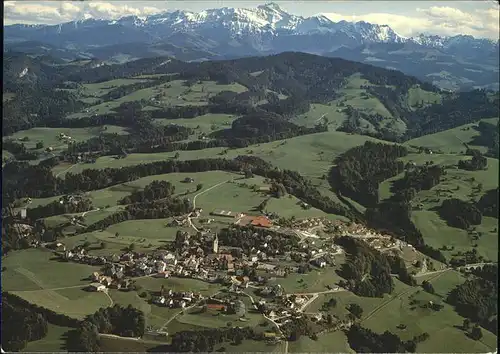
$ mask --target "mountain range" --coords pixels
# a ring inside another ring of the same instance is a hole
[[[67,60],[91,58],[117,63],[148,57],[167,56],[186,61],[203,61],[275,54],[288,51],[294,51],[352,60],[390,69],[398,70],[446,89],[461,89],[484,88],[498,90],[499,42],[465,35],[446,37],[434,35],[420,35],[408,38],[398,34],[387,25],[380,25],[363,22],[332,21],[322,15],[307,18],[290,14],[273,2],[253,9],[231,8],[227,7],[202,11],[198,13],[183,11],[168,12],[142,18],[134,16],[124,17],[117,20],[85,19],[54,25],[17,25],[4,26],[4,51],[15,51],[38,55],[45,54]]]

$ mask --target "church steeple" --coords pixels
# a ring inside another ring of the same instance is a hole
[[[217,254],[218,252],[218,244],[219,242],[217,232],[215,233],[215,237],[213,241],[213,252]]]

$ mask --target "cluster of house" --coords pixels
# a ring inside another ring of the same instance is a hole
[[[77,205],[86,198],[82,195],[73,195],[69,194],[59,198],[59,203],[62,204],[70,204]]]
[[[301,309],[305,303],[310,299],[306,296],[284,294],[283,289],[275,285],[275,286],[268,288],[269,294],[274,300],[268,303],[265,299],[260,299],[256,306],[262,313],[273,320],[286,320],[287,318],[301,316]]]
[[[90,255],[83,246],[78,246],[70,250],[67,250],[65,245],[59,241],[47,246],[47,247],[55,250],[63,260],[86,264],[91,265],[105,265],[108,261],[107,257],[100,256]]]
[[[240,317],[244,316],[246,313],[246,307],[243,301],[239,300],[235,300],[223,299],[223,300],[210,297],[206,300],[204,305],[207,310],[221,312],[228,314],[234,314]]]
[[[216,209],[209,214],[216,216],[230,218],[234,220],[234,225],[247,226],[252,226],[257,227],[270,228],[273,224],[271,220],[267,216],[263,215],[247,215],[243,213],[239,212],[235,212],[227,210]]]
[[[175,292],[171,290],[166,290],[162,287],[160,295],[153,298],[152,301],[154,304],[171,308],[184,308],[188,306],[198,302],[203,299],[201,294],[192,292],[191,291],[185,292]]]
[[[301,219],[295,220],[292,224],[292,228],[300,230],[307,230],[313,228],[318,228],[328,226],[333,223],[332,222],[324,218],[304,218],[306,219]]]
[[[63,133],[60,133],[58,137],[59,140],[69,144],[70,143],[74,142],[74,139],[70,136],[67,135]]]

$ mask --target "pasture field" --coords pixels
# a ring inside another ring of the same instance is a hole
[[[178,322],[179,322],[191,325],[200,326],[208,328],[222,328],[227,327],[228,322],[235,326],[242,326],[257,327],[259,323],[263,320],[263,315],[256,313],[247,313],[245,317],[249,320],[245,322],[239,320],[239,316],[236,315],[226,314],[214,311],[207,310],[206,312],[200,313],[196,313],[196,311],[185,312],[176,318]]]
[[[79,113],[75,113],[68,116],[68,118],[77,118],[94,114],[100,115],[109,113],[114,109],[124,103],[145,100],[149,101],[153,107],[181,106],[188,105],[204,105],[208,104],[208,98],[222,91],[228,91],[243,92],[247,90],[245,87],[239,84],[225,85],[220,85],[212,81],[206,81],[201,83],[197,83],[189,87],[185,85],[185,80],[175,80],[170,82],[138,90],[132,93],[114,100],[107,101],[90,107]],[[96,92],[101,92],[98,88]]]
[[[113,304],[116,303],[126,307],[130,305],[144,312],[145,316],[151,313],[151,309],[153,305],[148,304],[144,299],[141,299],[136,291],[122,291],[114,289],[109,289],[108,292]]]
[[[65,336],[67,332],[73,329],[68,327],[63,327],[55,325],[48,323],[48,332],[46,337],[40,340],[28,342],[26,347],[24,348],[23,352],[58,352],[65,351]]]
[[[482,234],[478,241],[472,241],[465,230],[448,226],[446,222],[440,218],[435,208],[440,206],[445,199],[456,198],[468,201],[478,201],[485,191],[498,187],[498,159],[488,158],[488,170],[474,171],[467,171],[456,168],[459,161],[470,157],[461,156],[450,154],[435,154],[431,155],[421,154],[410,154],[400,160],[405,162],[414,161],[418,165],[422,165],[429,161],[442,166],[455,166],[446,168],[447,174],[442,177],[441,183],[429,190],[418,192],[412,203],[422,203],[423,209],[412,211],[412,220],[421,232],[426,243],[436,248],[444,246],[454,246],[456,250],[452,252],[444,251],[445,256],[450,257],[452,253],[470,250],[473,243],[478,243],[477,250],[479,254],[493,261],[498,260],[498,236],[495,230],[498,226],[498,220],[490,217],[483,217],[481,225],[476,226],[476,230]],[[391,187],[393,181],[402,178],[402,174],[381,183],[379,190],[381,199],[386,199],[392,196]],[[481,190],[476,189],[481,184]]]
[[[15,98],[16,94],[11,92],[3,92],[2,98],[2,102],[4,103],[9,101]]]
[[[204,186],[202,190],[207,188],[214,184],[233,178],[237,178],[242,176],[236,174],[222,171],[205,171],[207,172],[187,173],[173,173],[147,176],[133,181],[114,185],[103,189],[86,192],[85,195],[91,199],[95,208],[110,208],[118,205],[118,201],[134,192],[142,190],[146,186],[154,181],[169,181],[175,188],[174,195],[182,197],[184,195],[191,199],[196,193],[196,185],[200,183]],[[42,198],[33,198],[29,207],[35,207],[40,205],[44,205],[59,199],[60,195],[56,197]],[[188,177],[195,179],[194,183],[183,183],[184,179]],[[90,217],[94,213],[100,215],[98,211],[86,214]],[[69,172],[75,173],[76,167]]]
[[[375,86],[361,76],[361,74],[357,73],[347,78],[348,82],[346,86],[338,92],[345,95],[336,101],[338,101],[357,109],[371,113],[378,113],[387,118],[392,118],[392,115],[378,99],[367,92],[366,89],[361,88],[361,86]]]
[[[171,335],[183,331],[197,331],[207,329],[204,327],[180,322],[175,318],[167,324],[168,325],[162,329]]]
[[[444,272],[437,278],[433,279],[433,275],[418,277],[419,281],[423,281],[431,277],[432,281],[431,282],[435,291],[435,294],[443,298],[444,299],[448,296],[449,292],[453,290],[456,286],[460,285],[466,281],[466,276],[457,271],[451,270],[447,270],[449,271]]]
[[[103,231],[98,231],[66,237],[61,240],[68,248],[72,248],[78,245],[82,245],[86,241],[90,243],[89,255],[103,256],[115,253],[117,254],[122,253],[124,249],[134,244],[136,252],[145,252],[150,251],[157,247],[164,245],[167,240],[169,241],[175,239],[176,230],[191,231],[193,229],[168,227],[164,226],[172,219],[151,219],[147,220],[136,220],[128,221],[110,226],[109,228]],[[101,249],[100,244],[105,243],[105,248]]]
[[[411,108],[416,108],[419,104],[423,103],[423,105],[433,104],[437,104],[441,103],[442,99],[441,94],[424,90],[419,87],[411,87],[408,92],[407,99],[408,103]]]
[[[291,120],[295,123],[307,126],[313,126],[321,122],[326,118],[331,129],[335,130],[341,126],[347,116],[343,111],[346,106],[351,106],[367,113],[377,113],[387,118],[387,119],[381,122],[381,125],[402,133],[406,130],[406,126],[404,122],[398,119],[394,119],[392,115],[378,99],[366,91],[362,86],[375,86],[365,79],[358,73],[347,78],[348,81],[346,86],[338,91],[342,96],[326,104],[311,104],[311,108],[309,112],[299,115]],[[367,121],[363,120],[364,128],[370,131],[375,131],[375,127]]]
[[[261,158],[280,168],[295,170],[305,176],[320,178],[323,174],[327,174],[333,160],[338,156],[349,149],[363,144],[367,141],[380,142],[380,140],[360,135],[353,135],[341,132],[330,131],[326,132],[302,136],[280,141],[260,144],[248,148],[236,149],[229,149],[224,157],[229,158],[250,154]],[[174,157],[175,152],[168,153],[130,154],[121,160],[109,156],[101,157],[93,164],[79,164],[71,169],[71,173],[78,173],[85,169],[92,169],[115,168],[165,160]],[[225,148],[211,148],[203,150],[187,151],[178,151],[180,160],[191,160],[214,157],[221,153]],[[62,172],[70,166],[56,166],[53,170],[56,174]],[[59,176],[63,177],[64,173]]]
[[[446,170],[446,174],[441,178],[441,183],[429,190],[419,192],[414,200],[416,202],[422,202],[426,210],[441,204],[442,200],[446,198],[453,197],[465,200],[471,199],[474,188],[481,184],[482,188],[480,192],[475,192],[473,198],[476,200],[480,198],[485,191],[498,187],[498,178],[497,173],[499,166],[498,159],[488,158],[488,166],[486,170],[474,171],[469,171],[458,169],[458,165],[459,161],[469,159],[469,157],[460,156],[451,154],[415,154],[411,153],[400,159],[405,163],[412,161],[420,166],[431,162],[436,165],[444,166]],[[393,195],[391,188],[392,182],[403,177],[404,172],[394,177],[383,181],[380,185],[379,191],[381,199],[388,199]],[[430,201],[440,199],[434,202]]]
[[[315,103],[311,104],[311,109],[306,113],[298,115],[292,118],[291,121],[296,124],[305,126],[309,127],[313,127],[317,124],[322,123],[326,120],[328,121],[329,129],[331,130],[335,130],[341,126],[344,121],[347,117],[345,113],[342,112],[341,107],[337,107],[336,102],[331,102],[327,104],[319,104]]]
[[[289,342],[288,348],[288,352],[293,353],[355,353],[348,344],[346,335],[341,331],[337,331],[333,332],[330,332],[319,335],[317,340],[313,340],[306,336],[302,336],[296,341]]]
[[[139,278],[136,278],[136,283],[142,286],[143,290],[151,292],[159,292],[162,284],[168,290],[172,290],[176,292],[187,291],[199,292],[206,296],[212,295],[220,290],[221,290],[221,285],[208,283],[200,280],[188,278],[164,278],[143,277]]]
[[[139,353],[143,353],[152,351],[156,351],[157,348],[160,349],[160,352],[164,352],[168,350],[168,345],[167,347],[163,346],[161,342],[141,340],[131,340],[111,337],[105,336],[100,336],[99,340],[101,352],[122,352]]]
[[[12,293],[19,296],[24,299],[39,306],[41,306],[56,312],[61,313],[73,318],[82,319],[86,316],[95,312],[102,307],[107,307],[112,304],[106,294],[102,292],[90,292],[77,288],[69,289],[53,290],[23,291],[21,292],[13,291]],[[70,297],[64,296],[67,292]],[[81,294],[78,296],[75,294],[77,293]]]
[[[196,133],[194,136],[197,140],[199,134],[205,134],[207,135],[215,131],[223,129],[227,129],[231,127],[232,122],[238,117],[230,114],[208,114],[192,118],[171,119],[165,118],[159,118],[154,120],[155,124],[165,125],[174,124],[194,129]]]
[[[28,249],[20,251],[12,251],[2,258],[2,267],[6,268],[2,273],[2,287],[3,291],[29,291],[83,286],[89,282],[85,279],[100,268],[83,264],[71,263],[62,263],[55,259],[54,254],[46,250],[38,249]],[[71,274],[70,278],[67,274]]]
[[[223,343],[225,344],[215,346],[215,349],[222,351],[223,348],[225,352],[236,353],[264,352],[267,353],[283,353],[284,343],[274,344],[268,343],[264,341],[248,340],[243,340],[240,345],[236,345],[232,343]]]
[[[111,207],[106,209],[102,209],[98,210],[85,212],[84,220],[83,225],[89,225],[101,220],[117,211],[122,209],[124,207],[118,206],[114,206],[116,207]],[[65,224],[71,221],[73,217],[80,216],[84,213],[77,213],[73,214],[63,214],[49,217],[44,219],[45,222],[48,227],[54,227]]]
[[[171,308],[167,307],[159,306],[155,304],[151,304],[151,311],[147,315],[147,325],[151,326],[155,329],[161,329],[170,319],[178,314],[180,310],[179,308]]]
[[[15,140],[28,137],[29,141],[23,142],[28,150],[37,150],[35,145],[39,142],[43,142],[43,148],[37,151],[43,151],[50,146],[55,150],[52,152],[60,152],[67,149],[68,145],[65,141],[59,139],[59,135],[62,133],[73,138],[74,141],[79,142],[85,141],[102,133],[107,133],[128,134],[124,127],[109,125],[106,126],[81,128],[47,128],[41,127],[24,130],[19,131],[2,139],[4,140],[13,138]]]
[[[436,212],[428,211],[414,211],[412,214],[412,220],[422,234],[426,243],[436,248],[444,246],[454,246],[454,251],[442,251],[447,258],[451,258],[451,254],[461,251],[463,252],[471,250],[474,243],[478,244],[477,249],[478,254],[491,261],[498,261],[498,234],[495,230],[498,226],[498,220],[490,217],[483,217],[483,221],[481,225],[476,226],[476,230],[482,234],[477,241],[473,241],[468,235],[466,231],[461,229],[448,226],[446,222],[439,217]]]
[[[370,318],[363,322],[363,326],[371,329],[376,332],[381,333],[387,330],[398,335],[403,340],[407,340],[416,335],[426,332],[430,334],[429,339],[417,345],[417,352],[459,352],[463,353],[486,352],[494,350],[497,337],[483,329],[483,338],[479,341],[475,341],[469,338],[459,329],[455,327],[463,324],[463,318],[457,314],[451,306],[442,302],[440,297],[410,287],[410,291],[388,303]],[[437,312],[427,308],[420,308],[419,305],[413,306],[409,302],[414,299],[422,304],[431,301],[444,304],[444,308]],[[397,328],[401,323],[407,328],[403,330]]]
[[[282,277],[276,278],[275,283],[282,285],[282,286],[287,293],[306,293],[328,291],[327,285],[334,287],[342,278],[334,271],[340,268],[340,266],[336,266],[334,267],[328,267],[321,269],[317,268],[312,270],[306,274],[291,273],[285,278]]]
[[[407,146],[419,146],[426,147],[434,151],[440,151],[448,154],[452,153],[461,154],[465,153],[466,148],[465,148],[464,143],[469,144],[472,142],[473,138],[480,135],[480,133],[472,127],[478,123],[471,123],[433,134],[426,135],[418,138],[412,139],[403,144]],[[482,121],[493,124],[498,123],[498,118],[490,118],[486,119],[482,119]],[[488,150],[486,147],[470,145],[471,148],[478,149],[484,153]]]
[[[82,84],[83,91],[82,94],[86,96],[100,97],[105,95],[111,91],[111,90],[122,86],[126,86],[138,83],[151,81],[147,78],[123,78],[119,79],[115,79],[98,83],[94,83]]]

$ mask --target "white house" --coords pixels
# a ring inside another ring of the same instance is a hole
[[[106,288],[106,286],[102,284],[98,283],[92,283],[89,288],[90,288],[91,291],[104,291]]]

